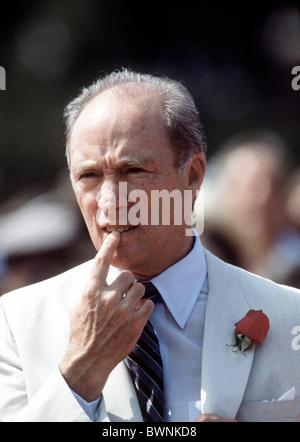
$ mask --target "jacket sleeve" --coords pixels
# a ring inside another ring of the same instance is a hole
[[[12,333],[9,326],[1,300],[0,301],[0,411],[0,421],[5,422],[91,422],[91,421],[78,402],[62,376],[58,367],[54,369],[50,375],[32,398],[28,399],[26,387],[26,382],[22,368],[21,359]],[[98,414],[102,421],[108,420],[105,409],[105,405],[102,402],[99,407]]]

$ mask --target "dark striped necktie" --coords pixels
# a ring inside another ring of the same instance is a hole
[[[148,321],[138,341],[133,350],[128,356],[125,361],[135,385],[144,421],[147,422],[163,422],[163,405],[164,401],[163,392],[163,369],[158,340],[150,322]],[[154,285],[150,282],[144,283],[146,291],[144,297],[150,299],[154,302],[158,302],[162,299]]]

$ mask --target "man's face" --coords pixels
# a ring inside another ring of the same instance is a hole
[[[191,187],[189,173],[179,176],[174,163],[174,155],[165,132],[161,108],[155,97],[146,99],[141,96],[122,101],[109,90],[93,99],[83,110],[74,125],[70,142],[70,165],[73,185],[76,197],[95,247],[98,251],[106,236],[116,227],[121,233],[121,241],[115,253],[111,264],[117,267],[130,270],[138,278],[151,278],[183,257],[191,249],[192,238],[186,236],[184,222],[180,225],[174,225],[174,214],[170,210],[170,225],[151,225],[151,191],[164,189],[170,192],[177,188],[183,193],[184,189],[195,189],[195,183]],[[119,183],[125,183],[127,193],[138,190],[148,197],[149,224],[133,223],[129,221],[120,223],[120,213],[124,218],[124,210],[128,214],[136,203],[119,198]]]

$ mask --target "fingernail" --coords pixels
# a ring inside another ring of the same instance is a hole
[[[112,232],[111,232],[110,236],[114,238],[115,239],[119,239],[120,237],[120,232],[114,231]]]

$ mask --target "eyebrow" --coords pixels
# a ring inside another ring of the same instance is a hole
[[[148,165],[153,164],[153,159],[151,158],[145,158],[144,156],[134,155],[127,155],[123,157],[122,157],[118,163],[118,164],[122,165],[123,164],[128,166],[143,165]]]
[[[155,161],[151,158],[148,158],[143,156],[135,155],[125,155],[116,162],[115,165],[117,167],[140,166],[153,166]],[[102,167],[99,161],[87,159],[79,161],[77,165],[75,165],[74,170],[74,174],[87,170],[97,169]]]

